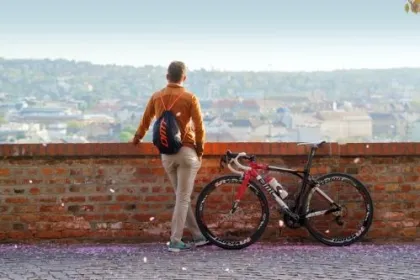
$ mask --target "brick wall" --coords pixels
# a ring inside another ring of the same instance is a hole
[[[56,239],[109,239],[149,241],[166,241],[169,235],[174,196],[173,191],[161,167],[159,158],[152,144],[143,144],[138,149],[129,144],[36,144],[32,145],[0,145],[0,237],[1,241]],[[374,200],[375,212],[373,225],[365,240],[370,241],[394,240],[401,241],[420,241],[420,143],[354,144],[340,145],[332,143],[319,150],[313,166],[313,172],[320,174],[332,171],[348,172],[359,178],[368,186]],[[219,157],[228,149],[257,154],[260,161],[297,168],[302,167],[308,148],[291,143],[209,143],[206,147],[206,156],[196,182],[194,197],[203,186],[213,178],[221,174],[218,169]],[[286,238],[294,240],[309,240],[305,229],[293,230],[278,228],[279,214],[272,210],[270,224],[263,238],[274,241]],[[293,182],[281,176],[287,188],[293,189]]]

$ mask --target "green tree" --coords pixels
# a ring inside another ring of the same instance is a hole
[[[70,121],[67,123],[67,127],[71,129],[81,129],[83,126],[84,125],[80,122],[76,121]]]
[[[134,134],[131,133],[126,131],[122,131],[120,134],[120,138],[119,136],[121,142],[128,142],[132,140]]]

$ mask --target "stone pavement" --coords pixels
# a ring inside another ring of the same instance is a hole
[[[0,245],[0,279],[104,279],[259,279],[394,279],[420,279],[420,245],[354,245],[343,248],[332,248],[321,245],[264,245],[260,243],[239,251],[229,251],[210,246],[195,249],[189,252],[175,253],[166,252],[165,244],[100,244],[88,245],[84,244],[70,245],[20,245],[8,244]]]

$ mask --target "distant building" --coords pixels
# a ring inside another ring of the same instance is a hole
[[[372,132],[374,136],[395,136],[397,133],[397,129],[400,125],[400,121],[398,120],[396,115],[392,113],[381,113],[375,112],[373,113],[369,113],[370,116],[372,120]]]
[[[22,108],[21,110],[9,115],[9,119],[12,121],[26,122],[29,123],[54,123],[58,121],[64,122],[74,120],[79,120],[83,117],[80,111],[73,111],[69,109],[56,107],[57,108],[47,107],[28,107],[26,108]]]
[[[325,111],[316,113],[316,117],[322,121],[320,126],[321,134],[330,141],[336,141],[340,139],[352,139],[356,138],[371,139],[372,137],[372,119],[367,113],[363,112]]]

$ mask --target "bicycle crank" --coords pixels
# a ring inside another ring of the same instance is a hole
[[[297,229],[303,226],[301,220],[297,220],[293,218],[286,212],[284,212],[283,218],[285,225],[289,228],[293,229]],[[295,208],[291,208],[290,210],[293,214],[294,209]]]

